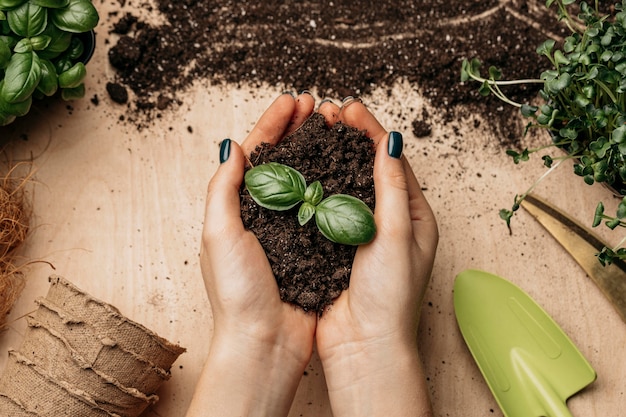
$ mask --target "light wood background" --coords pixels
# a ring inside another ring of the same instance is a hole
[[[259,116],[280,91],[277,87],[260,89],[219,87],[200,83],[185,95],[184,104],[144,129],[119,120],[127,109],[111,102],[104,88],[110,74],[103,35],[98,37],[98,51],[88,66],[87,98],[68,105],[59,101],[33,110],[32,115],[0,130],[0,138],[13,140],[5,152],[15,159],[34,157],[35,181],[32,186],[33,226],[22,253],[26,259],[46,261],[28,266],[27,287],[12,312],[8,329],[0,335],[0,368],[4,367],[9,347],[18,347],[27,324],[20,317],[35,309],[34,299],[47,293],[49,274],[60,274],[94,296],[117,306],[124,314],[189,350],[174,365],[172,378],[159,393],[161,400],[145,414],[149,417],[183,417],[208,349],[212,331],[212,320],[199,269],[198,258],[206,186],[218,163],[218,142],[226,137],[241,141]],[[599,380],[568,403],[575,417],[619,417],[626,401],[626,327],[597,288],[559,245],[523,211],[514,217],[512,236],[498,216],[499,208],[510,207],[514,194],[523,192],[544,170],[539,159],[518,167],[510,162],[483,120],[477,128],[474,119],[444,123],[437,119],[437,110],[429,108],[434,133],[428,138],[413,137],[410,124],[426,105],[413,86],[397,84],[390,95],[376,93],[363,99],[387,128],[404,132],[406,153],[438,217],[441,239],[433,275],[424,305],[419,338],[435,416],[502,416],[459,333],[452,305],[452,284],[457,273],[467,268],[479,268],[503,276],[523,288],[560,324],[596,369]],[[602,186],[588,186],[571,174],[571,165],[562,167],[536,189],[537,194],[576,216],[582,223],[590,224],[596,204],[601,199],[611,211],[617,203]],[[301,381],[290,416],[331,416],[321,364],[315,355]],[[599,228],[598,233],[616,244],[622,237]],[[115,5],[101,4],[102,17]],[[100,98],[97,106],[89,100],[96,94]],[[103,18],[101,32],[105,34],[107,21]]]

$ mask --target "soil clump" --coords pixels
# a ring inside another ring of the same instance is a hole
[[[280,296],[282,300],[299,306],[306,311],[316,312],[321,315],[326,307],[349,286],[352,264],[357,247],[333,243],[325,238],[317,228],[313,220],[300,227],[297,218],[297,207],[287,211],[273,211],[258,206],[243,186],[240,193],[242,218],[245,227],[254,233],[266,253],[279,287]],[[303,174],[308,184],[320,180],[326,196],[341,193],[361,198],[371,209],[375,209],[373,174],[374,145],[365,133],[340,123],[328,128],[322,115],[314,114],[295,132],[273,147],[263,144],[252,153],[250,161],[255,166],[272,161],[291,166]]]

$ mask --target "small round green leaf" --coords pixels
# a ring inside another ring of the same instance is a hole
[[[99,16],[97,11],[90,0],[70,0],[67,6],[59,9],[50,10],[52,22],[60,29],[73,33],[81,33],[89,31],[95,28],[99,20]]]
[[[283,211],[292,208],[304,200],[304,196],[306,187],[306,182],[301,173],[291,167],[274,162],[270,162],[265,164],[254,167],[247,171],[245,175],[245,181],[246,187],[254,201],[262,207],[274,210]]]
[[[357,198],[352,196],[341,194],[329,196],[316,207],[315,216],[316,222],[319,229],[326,238],[336,243],[351,245],[357,245],[369,243],[374,237],[376,233],[376,228],[373,213],[365,203]]]

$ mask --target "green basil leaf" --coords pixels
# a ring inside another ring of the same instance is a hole
[[[0,0],[0,9],[4,9],[5,10],[14,8],[19,6],[27,2],[29,0]]]
[[[300,207],[298,213],[298,221],[301,226],[303,226],[311,220],[315,214],[316,209],[315,206],[308,202],[304,202]]]
[[[14,48],[14,52],[17,53],[27,53],[33,51],[33,47],[30,38],[22,38],[16,45]]]
[[[25,100],[21,102],[17,103],[9,103],[4,100],[0,96],[0,113],[17,116],[17,117],[26,115],[30,110],[32,102],[32,97],[29,97]],[[4,82],[3,79],[0,83],[0,90]]]
[[[97,11],[90,0],[70,0],[67,6],[63,8],[50,10],[51,20],[59,29],[74,33],[80,33],[89,31],[95,28],[99,20],[99,16]]]
[[[69,58],[73,61],[75,61],[79,59],[82,55],[85,49],[83,42],[78,38],[76,37],[72,37],[70,46],[68,49],[67,53]]]
[[[68,70],[63,72],[58,75],[58,79],[59,87],[64,88],[73,88],[77,87],[82,84],[87,72],[85,66],[82,62],[78,62],[72,67]]]
[[[8,125],[13,122],[16,118],[16,116],[14,115],[3,113],[1,110],[0,112],[0,126],[4,126]]]
[[[316,223],[322,234],[330,240],[337,243],[349,245],[358,245],[370,242],[374,237],[376,233],[376,228],[373,213],[365,203],[357,198],[349,195],[337,194],[329,197],[321,202],[316,208],[315,215]]]
[[[320,203],[323,197],[323,189],[321,184],[319,181],[315,181],[306,188],[304,196],[304,201],[316,206]]]
[[[44,35],[41,35],[30,38],[32,49],[36,51],[39,51],[44,49],[50,44],[51,40],[50,36]]]
[[[6,101],[10,103],[17,103],[25,100],[33,94],[41,78],[41,67],[39,57],[33,52],[21,54],[22,53],[14,53],[6,69],[3,88],[0,91],[0,96]]]
[[[304,199],[306,184],[305,180],[301,173],[294,169],[285,165],[273,162],[271,162],[254,167],[247,171],[245,175],[245,181],[246,187],[254,201],[262,207],[274,210],[283,211],[294,207]]]
[[[43,32],[47,24],[47,9],[29,2],[26,2],[19,7],[8,12],[7,13],[7,20],[11,30],[20,36],[27,37],[27,38],[39,35]]]
[[[85,88],[84,84],[82,84],[78,86],[73,88],[65,88],[61,90],[61,98],[66,101],[70,101],[83,98],[85,95]]]
[[[61,8],[65,7],[69,4],[69,0],[28,0],[30,1],[30,3],[49,8]]]
[[[58,89],[58,79],[57,75],[56,70],[53,63],[45,58],[40,60],[42,72],[41,79],[38,85],[37,90],[46,96],[51,96],[55,94]]]
[[[38,53],[41,58],[50,59],[55,58],[65,51],[70,47],[72,39],[72,34],[61,30],[52,24],[49,24],[41,35],[42,36],[50,36],[50,42],[47,47]]]
[[[12,54],[11,49],[10,49],[8,44],[4,42],[0,39],[0,69],[5,69],[8,64]]]
[[[54,62],[57,74],[60,74],[64,72],[69,70],[73,65],[72,61],[65,55],[64,55],[53,61]]]

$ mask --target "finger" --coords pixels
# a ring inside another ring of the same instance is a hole
[[[339,119],[340,107],[334,103],[329,99],[324,99],[320,104],[318,108],[317,112],[323,115],[326,119],[326,123],[329,127],[334,125]]]
[[[431,250],[435,252],[439,237],[438,228],[435,216],[412,169],[407,160],[403,157],[403,162],[409,197],[409,210],[413,228],[414,237],[419,246],[424,250]]]
[[[387,134],[387,132],[374,116],[359,99],[346,98],[340,112],[339,120],[352,127],[366,131],[366,135],[372,139],[377,145]]]
[[[288,135],[300,127],[308,117],[312,114],[314,107],[315,103],[315,99],[313,97],[308,91],[304,91],[296,97],[295,102],[295,109],[293,114],[292,119],[284,135]]]
[[[263,114],[254,127],[241,146],[245,155],[250,155],[253,150],[259,145],[264,142],[274,145],[283,138],[287,129],[292,121],[296,107],[296,103],[294,97],[290,94],[282,94],[273,102]]]
[[[209,235],[222,235],[225,230],[244,230],[241,220],[239,190],[242,183],[244,174],[245,158],[242,150],[237,143],[226,138],[220,145],[220,165],[210,182],[208,187],[204,228],[205,232]]]
[[[383,238],[392,237],[399,242],[407,241],[404,238],[412,238],[410,228],[406,226],[411,223],[411,214],[409,208],[409,185],[402,156],[403,139],[401,134],[397,132],[392,132],[388,135],[384,135],[378,142],[374,163],[374,178],[376,203],[375,212],[375,218],[379,235]]]

